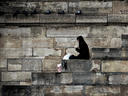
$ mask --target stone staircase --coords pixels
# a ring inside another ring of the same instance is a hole
[[[89,60],[75,60],[62,61],[66,63],[66,68],[67,69],[63,68],[62,72],[57,72],[57,70],[56,69],[51,71],[51,70],[42,70],[42,67],[45,69],[45,66],[42,66],[42,58],[40,57],[32,57],[12,58],[8,58],[7,63],[7,69],[3,70],[0,75],[1,79],[0,85],[1,83],[2,87],[1,85],[2,96],[127,96],[128,94],[127,92],[128,88],[127,86],[128,82],[128,60],[127,55],[128,57],[127,40],[127,35],[122,34],[122,39],[123,43],[121,48],[92,48],[92,58]],[[96,69],[95,71],[91,71],[92,66]]]
[[[18,3],[18,0],[1,0],[0,3],[3,7],[0,7],[0,68],[0,96],[128,96],[128,33],[127,35],[128,29],[127,25],[128,21],[127,0],[62,0],[20,0]],[[62,61],[63,54],[67,52],[71,53],[74,48],[74,43],[78,35],[82,35],[86,40],[89,45],[91,56],[91,60],[74,60]],[[25,10],[29,8],[24,5],[30,4],[30,11],[34,5],[37,10],[42,12],[34,14],[27,14],[27,16],[23,13],[16,14],[14,9],[20,9],[21,5],[23,10]],[[67,68],[63,68],[62,72],[57,72],[57,64],[60,64],[61,62],[65,62]],[[45,11],[49,10],[50,8],[53,13],[51,14],[44,14]],[[58,10],[64,10],[65,14],[58,14]],[[82,14],[74,14],[81,9]],[[2,15],[1,10],[6,12]],[[10,8],[6,6],[9,4]],[[2,9],[7,8],[6,10]]]

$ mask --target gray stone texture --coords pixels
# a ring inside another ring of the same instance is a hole
[[[120,75],[110,75],[109,78],[109,84],[114,85],[118,85],[123,84],[124,85],[128,84],[128,75],[126,74],[122,74]]]
[[[114,58],[121,58],[122,57],[121,53],[122,55],[122,49],[120,48],[92,48],[92,58],[101,59]]]
[[[53,14],[49,15],[45,14],[47,15],[41,14],[40,17],[40,23],[75,23],[75,15],[73,14],[63,14],[65,15],[57,14]]]
[[[26,16],[23,14],[18,14],[17,17],[15,17],[11,14],[9,14],[4,17],[6,18],[5,21],[7,23],[39,23],[40,22],[39,15],[40,14],[36,14],[35,16],[35,14],[32,16]]]
[[[5,23],[5,16],[0,16],[0,23]]]
[[[121,38],[122,40],[122,46],[123,48],[127,48],[128,46],[128,34],[122,34]]]
[[[61,58],[60,57],[52,56],[54,57],[45,58],[43,61],[43,71],[46,72],[57,72],[57,64],[61,64]]]
[[[34,51],[33,55],[36,56],[40,57],[51,56],[61,56],[61,50],[60,49],[46,48],[34,48],[33,51]]]
[[[127,1],[122,2],[118,1],[113,1],[113,13],[116,14],[127,14],[128,13],[127,9],[128,11]]]
[[[7,59],[5,58],[0,58],[0,68],[6,68],[7,66]]]
[[[72,73],[61,73],[60,76],[60,84],[72,84],[73,82],[73,78]]]
[[[124,26],[120,26],[116,25],[115,26],[111,25],[113,26],[91,26],[90,29],[89,33],[87,37],[94,38],[109,38],[107,37],[112,38],[120,38],[123,33],[127,33],[128,27]]]
[[[42,2],[42,7],[41,5],[42,9],[41,7],[42,11],[45,11],[50,10],[54,13],[55,13],[59,11],[64,10],[67,14],[68,8],[67,10],[68,6],[68,2]]]
[[[66,85],[64,86],[54,86],[46,87],[45,90],[45,96],[83,96],[83,91],[82,93],[83,89],[83,86],[79,85]]]
[[[63,71],[65,72],[89,72],[92,66],[92,64],[90,60],[70,60],[66,62],[67,68],[67,69]]]
[[[22,58],[18,59],[16,58],[8,59],[8,70],[11,71],[19,71],[17,70],[22,71],[33,71],[31,72],[35,71],[33,72],[38,72],[42,71],[43,61],[43,59],[42,58],[32,57],[28,57],[26,58]]]
[[[69,2],[69,12],[73,13],[77,11],[78,10],[80,10],[84,13],[110,13],[112,10],[112,2],[110,1],[105,2],[103,1],[104,2],[94,1],[82,1],[78,2]]]
[[[32,49],[30,48],[0,48],[0,56],[7,58],[14,58],[26,56],[32,56]],[[15,54],[14,55],[14,53],[15,53]]]
[[[55,74],[56,73],[33,73],[32,76],[32,84],[35,85],[53,85],[57,84],[56,81],[57,83],[57,78]]]
[[[31,81],[32,77],[31,79],[31,72],[2,72],[2,81]]]
[[[108,17],[108,23],[127,23],[128,21],[128,15],[126,14],[109,14]]]
[[[13,28],[0,28],[0,33],[3,38],[3,36],[7,36],[16,37],[14,38],[19,37],[30,37],[31,33],[30,35],[31,31],[31,29],[26,27],[21,28],[13,27],[15,28],[11,27]]]
[[[107,16],[102,16],[98,15],[100,16],[96,15],[90,15],[92,16],[86,15],[80,15],[76,16],[76,23],[107,23]]]
[[[85,73],[73,73],[73,84],[88,84],[86,85],[93,84],[106,84],[106,82],[107,78],[105,77],[106,76],[100,73],[93,73],[87,72]]]
[[[88,96],[108,96],[106,95],[111,96],[121,96],[120,93],[120,87],[118,86],[85,86],[85,94]]]
[[[23,59],[22,71],[23,70],[30,71],[34,71],[39,72],[37,71],[42,71],[42,67],[43,63],[42,64],[43,60],[42,58],[25,58],[27,59]]]
[[[128,62],[127,64],[128,61],[126,60],[104,60],[102,63],[102,72],[128,72],[128,68],[127,66]]]
[[[84,28],[80,27],[68,27],[66,28],[49,28],[47,31],[47,36],[50,37],[78,37],[76,36],[82,35],[82,36],[86,37],[89,32],[90,27],[89,29],[89,27],[82,27]]]
[[[22,95],[27,96],[31,96],[31,87],[29,86],[3,86],[2,90],[3,88],[3,96],[24,96]]]

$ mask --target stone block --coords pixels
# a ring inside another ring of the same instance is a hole
[[[106,38],[95,38],[91,37],[93,38],[85,38],[85,40],[87,43],[89,47],[94,48],[92,47],[99,48],[120,48],[122,44],[122,42],[121,38],[108,38],[110,37]]]
[[[43,65],[42,61],[43,59],[42,58],[32,57],[29,57],[25,58],[14,58],[8,59],[8,70],[11,71],[21,70],[24,71],[31,71],[38,72],[39,70],[39,73],[42,69],[42,65]]]
[[[118,74],[116,75],[110,75],[109,78],[109,84],[116,85],[120,85],[121,84],[125,85],[128,84],[128,75],[126,74]]]
[[[23,59],[23,61],[22,70],[29,71],[35,71],[37,72],[40,71],[38,72],[42,71],[43,59],[41,58],[27,58]]]
[[[128,16],[127,14],[109,14],[108,17],[108,23],[127,23],[128,22],[128,18],[127,20]]]
[[[53,38],[25,38],[27,39],[22,39],[22,47],[25,48],[52,48],[53,46]]]
[[[96,1],[81,1],[77,2],[69,2],[69,12],[73,13],[77,11],[78,10],[80,10],[84,13],[101,13],[99,12],[103,13],[102,12],[98,10],[101,9],[105,11],[107,10],[105,9],[107,9],[111,10],[107,12],[111,12],[112,10],[112,2],[110,1],[105,2],[103,1],[104,2]]]
[[[61,50],[60,49],[46,48],[34,48],[33,51],[34,49],[34,54],[33,52],[34,56],[44,57],[47,56],[61,56]]]
[[[32,56],[32,49],[30,48],[0,48],[0,51],[1,55],[0,56],[10,58],[14,58],[26,56]]]
[[[20,82],[20,85],[23,86],[31,86],[32,84],[31,80],[30,82]]]
[[[55,2],[42,2],[42,9],[41,7],[42,11],[44,11],[51,10],[53,13],[57,13],[58,11],[63,10],[67,13],[68,9],[68,3],[66,2],[59,2],[53,1]]]
[[[82,85],[78,85],[74,86],[73,85],[69,86],[64,86],[63,91],[64,89],[63,94],[65,96],[82,96],[83,94],[83,86]]]
[[[102,63],[102,72],[128,72],[128,66],[127,68],[128,61],[126,60],[104,60]]]
[[[32,76],[32,81],[33,79],[32,84],[35,85],[55,85],[57,81],[56,82],[57,79],[55,75],[55,73],[33,73]]]
[[[92,60],[92,66],[91,71],[98,72],[102,71],[101,70],[101,64],[102,64],[101,60]]]
[[[47,86],[46,88],[45,86],[44,92],[44,96],[62,96],[62,88],[64,87],[60,86]]]
[[[121,54],[122,58],[126,58],[126,61],[128,56],[128,51],[127,46],[121,46],[125,48],[122,48],[122,50]]]
[[[92,48],[92,58],[99,59],[103,59],[114,58],[112,59],[117,58],[121,58],[122,57],[121,53],[122,55],[122,49],[120,48]]]
[[[8,36],[6,37],[1,35],[0,40],[0,48],[21,48],[22,46],[22,42],[21,38],[13,37]]]
[[[21,48],[22,46],[22,42],[21,38],[11,37],[7,37],[6,40],[6,42],[4,42],[4,48]]]
[[[77,42],[76,43],[76,38],[55,38],[55,46],[58,47],[64,48],[63,47],[67,48],[71,47],[75,47],[75,46]]]
[[[107,16],[102,16],[98,15],[100,16],[96,15],[90,15],[92,16],[84,15],[80,15],[76,16],[76,23],[107,23]]]
[[[73,80],[72,73],[61,73],[60,76],[60,83],[63,84],[72,84],[73,82]]]
[[[57,72],[57,64],[60,64],[61,62],[61,58],[59,57],[54,57],[52,58],[45,58],[43,62],[43,71],[46,72]]]
[[[22,47],[25,48],[32,48],[33,47],[32,38],[23,38],[22,41]]]
[[[8,71],[21,71],[22,69],[22,65],[18,64],[17,65],[15,64],[9,64],[8,67]]]
[[[31,72],[2,72],[2,81],[31,81]]]
[[[85,86],[85,95],[90,96],[121,96],[120,93],[120,87],[118,86]]]
[[[9,96],[7,95],[14,96],[18,95],[19,96],[24,96],[22,95],[26,96],[24,95],[31,96],[31,87],[29,86],[16,86],[13,85],[9,86],[4,86],[2,87],[3,93],[2,92],[3,96]]]
[[[107,78],[105,77],[106,76],[100,73],[92,73],[86,72],[88,73],[73,73],[73,84],[88,84],[86,85],[93,84],[106,84],[106,82]]]
[[[7,68],[7,59],[5,58],[0,58],[0,68]]]
[[[88,35],[90,28],[91,27],[68,27],[66,28],[51,28],[47,29],[47,37],[76,37],[82,35],[84,37],[86,37]]]
[[[77,85],[72,86],[68,85],[64,85],[66,86],[50,86],[45,88],[45,96],[83,96],[82,90],[83,92],[83,86]]]
[[[45,14],[40,14],[40,23],[75,23],[75,15],[73,14],[63,14],[65,15],[57,14],[53,14],[49,15]]]
[[[127,41],[128,37],[128,34],[122,34],[121,38],[122,40],[122,46],[123,48],[127,48],[128,46],[128,39]]]
[[[67,68],[63,71],[65,72],[89,72],[92,66],[92,64],[90,60],[69,60],[67,61],[66,62]]]
[[[31,27],[31,32],[32,38],[45,38],[46,34],[46,27]]]
[[[8,66],[10,64],[19,65],[17,64],[22,65],[23,63],[23,58],[9,58],[7,64],[8,62]]]
[[[127,33],[128,27],[122,26],[92,26],[91,25],[90,30],[87,36],[89,38],[108,38],[109,35],[109,38],[120,38],[123,33]]]
[[[31,96],[42,96],[40,95],[45,96],[44,93],[44,88],[45,90],[44,86],[32,86],[31,89],[32,87],[31,92]]]
[[[116,14],[127,14],[128,12],[128,10],[127,1],[113,1],[113,13]]]
[[[5,36],[16,37],[14,38],[19,37],[25,37],[23,38],[28,37],[32,36],[31,35],[31,29],[29,28],[21,28],[15,27],[13,28],[0,28],[0,33],[2,36],[3,37]]]
[[[34,15],[30,16],[32,15],[25,16],[24,14],[19,14],[17,15],[19,16],[15,17],[11,14],[9,14],[5,16],[6,20],[4,21],[7,23],[39,23],[40,18],[39,20],[39,14]]]
[[[0,23],[5,23],[5,16],[0,16]]]
[[[43,39],[39,38],[37,39],[33,39],[32,42],[33,48],[52,48],[54,43],[53,42],[53,38],[45,38]]]

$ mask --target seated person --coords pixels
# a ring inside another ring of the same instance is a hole
[[[76,51],[80,54],[77,56],[72,55],[68,58],[71,59],[90,59],[89,49],[88,46],[84,40],[82,36],[78,36],[80,37],[77,37],[77,41],[79,42],[79,47],[75,49],[77,50]]]

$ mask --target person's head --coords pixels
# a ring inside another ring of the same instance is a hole
[[[82,36],[78,36],[77,39],[78,43],[79,41],[79,46],[83,46],[88,44],[85,42],[83,37]]]
[[[84,38],[82,36],[78,36],[77,39],[79,41],[84,41]]]

